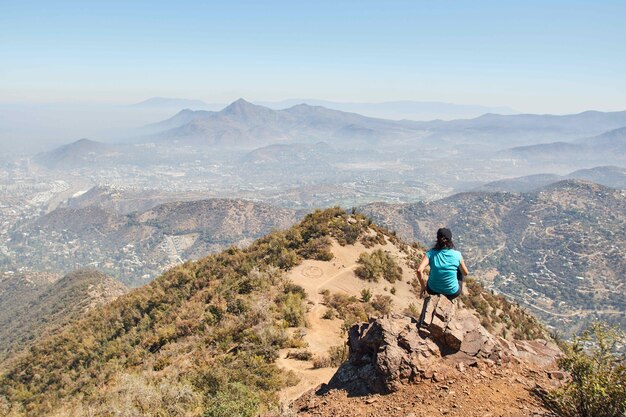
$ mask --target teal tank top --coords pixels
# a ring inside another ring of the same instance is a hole
[[[457,278],[457,273],[462,257],[459,251],[452,249],[433,250],[426,252],[429,260],[430,272],[428,282],[428,286],[435,292],[443,294],[455,294],[459,288]]]

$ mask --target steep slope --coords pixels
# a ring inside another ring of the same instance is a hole
[[[626,195],[621,191],[582,181],[566,180],[531,193],[463,193],[436,202],[401,205],[375,204],[363,207],[362,211],[381,224],[397,232],[401,237],[427,243],[433,242],[436,228],[446,225],[452,229],[457,243],[463,252],[469,265],[489,287],[506,294],[518,301],[533,308],[533,312],[562,331],[569,332],[576,330],[587,321],[597,317],[626,325],[626,289],[623,284],[626,263],[622,255],[626,247],[624,237],[626,230]]]
[[[243,200],[210,199],[206,200],[165,203],[144,211],[125,215],[92,205],[76,208],[60,208],[21,227],[13,233],[10,248],[16,257],[21,256],[23,264],[36,270],[64,271],[91,266],[113,275],[125,283],[134,286],[146,282],[169,266],[190,259],[196,259],[209,252],[215,252],[232,245],[244,245],[274,229],[288,227],[298,219],[295,211]]]
[[[81,317],[88,311],[99,305],[106,304],[126,292],[126,288],[121,284],[110,277],[93,270],[77,270],[53,282],[49,282],[33,297],[32,291],[24,289],[12,292],[10,303],[0,300],[0,362],[12,353],[20,350],[32,343],[36,339],[54,333],[67,324]]]
[[[8,316],[14,311],[27,305],[34,300],[43,292],[55,282],[59,279],[58,275],[50,273],[24,272],[15,274],[3,274],[0,278],[0,322],[7,320]]]
[[[328,347],[321,335],[341,341],[341,334],[335,335],[344,322],[354,322],[369,314],[379,315],[387,309],[411,305],[413,284],[408,268],[422,252],[403,244],[359,215],[349,215],[337,208],[309,215],[299,224],[286,231],[276,232],[258,240],[245,250],[236,248],[176,267],[146,286],[121,297],[112,303],[95,309],[83,319],[68,326],[60,333],[36,342],[33,347],[10,365],[0,378],[0,410],[29,415],[63,415],[67,416],[116,414],[123,411],[131,415],[252,415],[277,408],[279,390],[296,384],[295,371],[308,385],[324,377],[323,373],[306,378],[308,371],[283,358],[284,352],[305,348],[321,352]],[[355,265],[345,265],[363,252],[380,254],[395,267],[381,270],[366,282],[354,276]],[[359,300],[355,295],[364,285],[375,293],[370,300]],[[341,319],[316,316],[324,310],[334,311]],[[493,306],[495,315],[511,311]],[[407,267],[400,275],[397,262]]]

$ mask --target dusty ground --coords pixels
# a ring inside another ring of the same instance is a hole
[[[408,256],[391,243],[368,248],[359,243],[342,246],[333,241],[332,250],[335,259],[327,261],[306,260],[288,273],[289,279],[306,290],[309,302],[309,308],[307,316],[308,326],[303,330],[306,334],[304,339],[308,345],[306,349],[316,356],[327,356],[329,347],[345,344],[347,337],[342,331],[343,320],[338,319],[328,320],[322,318],[327,308],[322,304],[323,298],[319,291],[327,289],[334,293],[341,293],[360,297],[361,289],[370,289],[373,294],[382,294],[390,296],[393,301],[393,310],[401,312],[412,303],[421,308],[422,301],[416,297],[410,282],[416,275],[406,262]],[[285,358],[289,352],[303,349],[282,349],[276,364],[284,369],[293,371],[301,381],[295,386],[284,389],[279,395],[281,402],[288,403],[322,383],[328,382],[337,368],[313,369],[312,361],[302,361]],[[354,273],[359,255],[364,252],[370,253],[376,249],[382,249],[388,251],[403,269],[403,279],[393,284],[383,280],[377,283],[365,281],[357,277]],[[395,287],[396,293],[391,293],[391,287]]]
[[[321,395],[315,393],[316,387],[329,381],[337,368],[313,369],[312,361],[302,361],[286,358],[288,352],[301,349],[283,349],[276,363],[284,369],[293,371],[301,382],[280,392],[281,403],[291,405],[282,415],[287,416],[356,416],[414,417],[439,416],[547,416],[551,414],[542,407],[541,401],[531,393],[537,385],[547,388],[554,388],[560,382],[549,378],[548,370],[529,363],[510,363],[500,367],[480,361],[478,366],[459,369],[454,363],[437,372],[433,380],[406,385],[398,392],[387,395],[372,395],[361,397],[349,397],[345,391],[331,391]],[[417,298],[410,283],[415,276],[407,261],[407,255],[391,244],[367,249],[360,243],[343,247],[334,242],[332,249],[335,258],[328,262],[308,260],[289,272],[289,278],[306,290],[309,299],[308,322],[304,338],[307,345],[306,349],[316,356],[326,356],[329,347],[345,344],[346,336],[341,329],[343,323],[340,319],[328,320],[321,318],[326,311],[320,291],[324,289],[359,297],[362,289],[367,288],[374,294],[389,295],[393,300],[393,311],[401,312],[411,304],[421,310],[422,300]],[[391,253],[403,269],[403,280],[392,284],[382,280],[378,283],[367,282],[356,277],[354,273],[360,253],[372,251],[378,247]],[[395,286],[395,295],[390,291]]]
[[[325,394],[318,395],[312,390],[294,402],[286,415],[329,417],[336,416],[373,417],[377,416],[394,417],[467,416],[485,417],[508,416],[552,416],[542,405],[539,399],[531,393],[535,387],[553,388],[559,385],[559,380],[551,379],[547,370],[528,364],[508,364],[501,367],[481,364],[477,367],[468,367],[462,372],[453,367],[448,374],[434,380],[405,385],[400,391],[387,395],[372,395],[360,397],[348,397],[344,391],[331,391]]]

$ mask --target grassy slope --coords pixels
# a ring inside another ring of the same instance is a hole
[[[213,406],[213,400],[235,392],[250,399],[251,404],[274,405],[276,391],[291,381],[274,364],[277,351],[288,343],[285,327],[301,325],[304,312],[302,289],[283,280],[280,269],[288,269],[304,258],[327,258],[328,236],[350,243],[357,238],[366,221],[361,217],[358,224],[347,223],[348,215],[341,210],[331,209],[308,216],[301,224],[283,232],[276,232],[257,241],[245,250],[233,249],[176,267],[146,286],[136,290],[95,311],[57,335],[40,341],[14,362],[0,378],[0,415],[10,411],[32,415],[48,415],[56,411],[67,415],[91,412],[107,415],[132,404],[138,414],[151,410],[147,415],[167,414],[198,415],[205,409]]]
[[[286,231],[276,232],[258,240],[246,249],[231,249],[172,269],[148,285],[119,298],[111,304],[97,309],[82,320],[69,326],[59,334],[40,341],[10,365],[0,379],[0,415],[147,415],[251,415],[276,406],[278,390],[295,382],[292,374],[280,370],[275,363],[279,350],[296,343],[288,337],[288,327],[304,327],[306,314],[304,289],[287,280],[283,271],[290,269],[305,259],[331,260],[330,237],[341,244],[353,244],[369,226],[381,231],[360,215],[350,216],[338,208],[310,214],[299,224]],[[397,243],[395,237],[387,234],[388,239]]]

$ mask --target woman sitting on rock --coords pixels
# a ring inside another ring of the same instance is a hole
[[[416,272],[421,286],[421,291],[420,295],[423,296],[427,293],[431,295],[445,295],[450,301],[461,295],[463,279],[469,272],[459,251],[455,250],[451,231],[446,228],[440,228],[437,232],[437,240],[435,245],[431,250],[427,251],[423,259]],[[430,266],[430,272],[427,282],[424,281],[423,274],[427,266]]]

